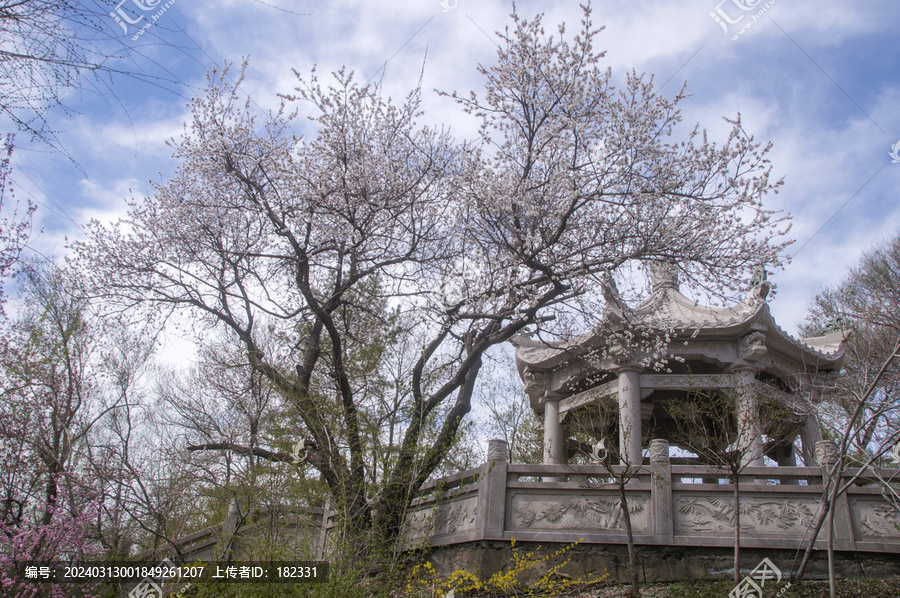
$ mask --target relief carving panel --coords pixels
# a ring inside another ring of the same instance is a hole
[[[580,496],[568,498],[545,495],[522,494],[516,493],[510,498],[509,523],[512,529],[546,530],[611,531],[625,531],[625,525],[619,498],[612,496]],[[637,533],[647,530],[649,526],[649,516],[647,510],[648,501],[645,497],[629,495],[627,500],[633,530]]]
[[[404,531],[404,542],[409,543],[415,543],[435,536],[444,535],[474,530],[476,526],[477,512],[477,495],[462,500],[415,511],[407,515]]]
[[[804,533],[813,522],[816,505],[814,501],[799,501],[789,498],[768,500],[742,497],[740,501],[740,520],[742,532],[751,532],[756,534],[791,535],[795,533]],[[676,533],[729,533],[733,532],[735,511],[733,499],[721,497],[696,497],[690,498],[682,496],[677,499]]]
[[[890,504],[882,500],[875,501],[871,500],[856,499],[851,501],[851,510],[853,521],[854,535],[857,540],[871,540],[890,539],[895,540],[900,539],[900,512]]]

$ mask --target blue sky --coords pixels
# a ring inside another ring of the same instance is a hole
[[[837,283],[873,242],[891,237],[900,229],[900,167],[888,154],[900,138],[900,59],[900,2],[880,0],[831,8],[808,0],[662,0],[639,3],[618,0],[595,5],[593,20],[606,28],[596,43],[619,82],[630,69],[653,74],[664,95],[672,96],[686,80],[691,97],[681,105],[686,124],[699,123],[720,140],[728,126],[721,118],[741,113],[746,129],[759,140],[772,141],[774,174],[786,180],[779,194],[768,197],[768,207],[792,213],[790,264],[770,277],[778,286],[771,306],[781,326],[794,333],[808,303],[822,286]],[[345,65],[364,80],[382,77],[386,93],[399,98],[415,85],[424,64],[425,122],[449,125],[458,139],[474,137],[473,122],[452,103],[431,90],[481,91],[482,83],[475,65],[495,61],[494,32],[509,24],[510,3],[495,1],[441,0],[341,0],[327,3],[283,0],[126,0],[120,7],[133,20],[144,17],[125,34],[110,16],[108,26],[122,43],[111,66],[141,74],[140,78],[117,76],[108,90],[72,92],[66,99],[71,115],[55,109],[49,116],[61,143],[82,168],[20,136],[14,162],[18,198],[39,202],[32,250],[54,258],[65,254],[66,240],[78,239],[89,218],[108,220],[125,214],[124,197],[150,194],[149,179],[166,180],[175,166],[165,141],[178,136],[188,116],[186,101],[202,89],[207,67],[250,59],[243,88],[261,113],[278,107],[278,93],[291,93],[297,82],[291,69],[307,74],[315,63],[322,76]],[[564,20],[574,32],[581,17],[577,2],[517,2],[518,11],[527,17],[543,10],[548,31]],[[170,5],[135,42],[131,39],[168,1]],[[738,22],[723,30],[710,13]],[[303,134],[304,121],[298,119],[296,134]]]

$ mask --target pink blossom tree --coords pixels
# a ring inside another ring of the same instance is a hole
[[[88,473],[75,462],[76,450],[85,443],[89,429],[96,418],[96,382],[89,366],[92,339],[84,319],[83,300],[76,299],[65,286],[58,270],[27,262],[19,274],[24,283],[21,295],[22,303],[13,321],[4,323],[4,352],[0,367],[0,386],[3,390],[0,406],[0,567],[5,595],[93,596],[93,590],[85,586],[33,585],[22,579],[16,569],[28,561],[70,561],[100,555],[94,532],[99,500],[96,491],[85,482]]]
[[[93,598],[99,595],[95,584],[49,583],[38,583],[23,576],[25,563],[73,562],[97,555],[97,541],[90,536],[97,513],[98,502],[95,494],[70,480],[57,479],[56,484],[60,489],[52,504],[35,504],[36,511],[41,512],[40,520],[26,512],[6,513],[7,517],[0,521],[0,585],[4,596],[27,598],[46,596],[54,598],[66,598],[70,597]]]

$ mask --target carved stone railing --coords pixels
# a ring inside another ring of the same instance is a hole
[[[627,540],[619,502],[619,490],[604,467],[597,465],[532,465],[507,463],[504,442],[491,441],[490,461],[480,467],[429,483],[408,514],[403,543],[406,548],[446,545],[481,540],[553,542],[570,542],[581,539],[588,543],[624,544]],[[666,441],[652,441],[650,464],[639,467],[625,487],[636,544],[708,547],[725,547],[733,545],[734,506],[733,489],[725,469],[698,465],[672,465]],[[804,543],[816,521],[823,491],[824,467],[746,467],[739,476],[741,508],[741,546],[751,548],[796,548]],[[900,514],[884,497],[875,476],[900,482],[898,470],[864,471],[852,487],[837,500],[835,518],[835,549],[842,551],[900,552]],[[815,547],[825,548],[827,533],[823,528]],[[847,470],[845,480],[859,471]],[[689,483],[698,480],[723,483]]]
[[[323,559],[326,555],[327,536],[334,523],[333,518],[334,514],[328,507],[322,508],[275,506],[267,506],[241,516],[234,503],[223,523],[203,529],[173,541],[185,563],[197,560],[210,562],[224,558],[222,545],[228,545],[234,557],[243,558],[244,547],[259,542],[268,542],[286,549],[294,549],[308,553],[312,558]],[[170,543],[161,543],[157,550],[148,550],[134,556],[134,560],[151,561],[176,557],[176,552]],[[236,509],[238,517],[232,516]]]

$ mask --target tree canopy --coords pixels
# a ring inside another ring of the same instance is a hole
[[[761,205],[780,183],[771,181],[767,149],[745,132],[737,116],[727,139],[717,146],[697,127],[683,140],[675,135],[683,89],[672,100],[655,93],[651,78],[630,72],[619,90],[593,44],[597,35],[588,9],[576,36],[546,34],[540,16],[528,20],[513,13],[510,27],[500,34],[497,62],[479,69],[486,85],[482,94],[446,94],[481,121],[481,138],[459,142],[445,128],[420,125],[422,90],[417,86],[401,101],[385,98],[379,85],[359,84],[351,73],[338,71],[325,86],[315,72],[299,78],[295,99],[315,109],[316,134],[297,145],[286,110],[260,118],[221,71],[212,71],[206,95],[192,101],[192,119],[173,151],[181,165],[169,180],[156,184],[153,197],[131,203],[129,217],[114,225],[91,222],[88,241],[76,246],[92,292],[111,307],[191,313],[210,330],[225,330],[240,346],[248,362],[292,408],[302,427],[295,432],[315,446],[305,459],[328,482],[333,500],[354,530],[374,529],[381,538],[396,539],[408,503],[446,454],[470,409],[475,383],[488,350],[525,331],[545,338],[596,325],[591,316],[603,306],[601,283],[623,264],[675,259],[684,277],[720,296],[742,287],[758,265],[778,266],[787,221]],[[390,392],[401,415],[390,460],[380,462],[381,484],[373,485],[365,470],[376,465],[371,451],[387,430],[367,425]],[[193,446],[287,461],[286,453],[225,441]],[[391,366],[393,387],[380,375]]]
[[[891,355],[900,333],[900,236],[877,243],[866,253],[840,284],[821,290],[810,307],[804,332],[812,335],[842,329],[849,333],[843,344],[847,356],[841,373],[837,378],[820,381],[821,390],[827,399],[820,410],[821,421],[833,433],[841,435],[879,371]],[[873,456],[880,454],[887,456],[889,448],[898,441],[897,437],[898,371],[896,363],[891,362],[862,406],[862,411],[850,429],[848,449],[863,463]]]

